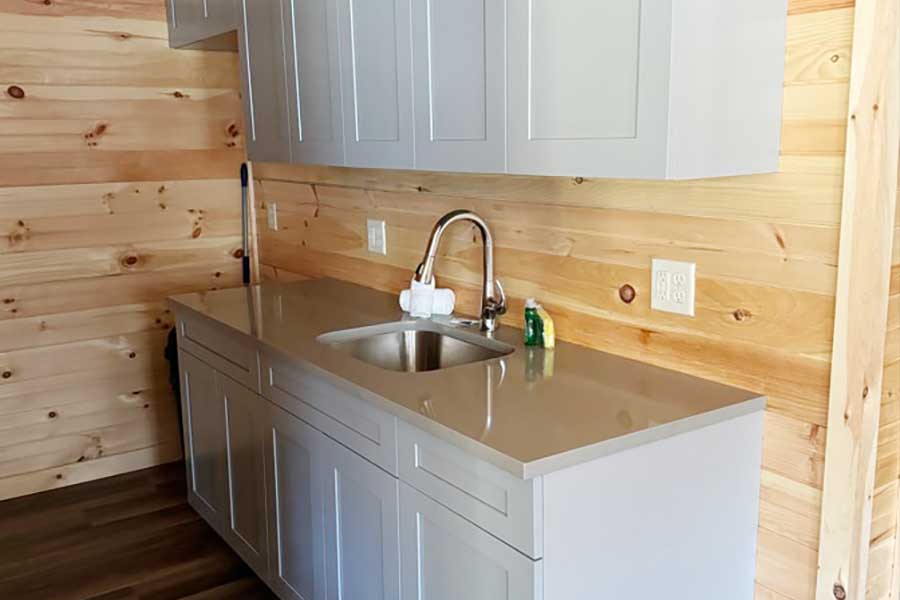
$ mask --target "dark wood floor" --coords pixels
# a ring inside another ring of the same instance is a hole
[[[270,592],[185,502],[184,465],[175,464],[32,496],[0,503],[0,600],[176,600],[275,599]]]

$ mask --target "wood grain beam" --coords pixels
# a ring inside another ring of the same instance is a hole
[[[900,4],[897,0],[860,0],[856,2],[843,199],[833,351],[816,594],[817,600],[863,600],[866,590],[878,433],[897,192],[896,188],[900,140]]]

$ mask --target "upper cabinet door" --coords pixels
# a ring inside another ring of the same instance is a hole
[[[414,164],[410,26],[410,0],[338,0],[341,47],[341,66],[344,96],[343,106],[347,164],[351,166],[383,168],[412,168]]]
[[[509,172],[529,174],[641,177],[665,170],[671,1],[661,0],[519,0],[509,3]]]
[[[337,0],[285,0],[289,13],[285,15],[286,31],[286,47],[288,51],[288,79],[292,156],[293,162],[338,165],[344,164],[344,150],[339,41],[338,43]]]
[[[225,31],[236,29],[238,27],[240,19],[240,13],[238,5],[238,0],[205,0],[206,6],[207,19],[210,27],[218,30]]]
[[[486,172],[505,172],[506,120],[506,0],[412,0],[416,133],[416,167],[421,169]]]
[[[290,150],[285,51],[284,40],[283,0],[242,0],[243,26],[240,33],[241,57],[244,87],[247,136],[247,154],[251,161],[276,162],[290,162]]]

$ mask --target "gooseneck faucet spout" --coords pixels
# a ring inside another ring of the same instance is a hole
[[[455,210],[443,216],[436,224],[433,230],[424,259],[416,269],[416,280],[425,284],[430,284],[433,279],[434,266],[442,237],[449,226],[459,221],[471,221],[480,231],[483,243],[483,282],[481,312],[481,327],[483,331],[492,332],[496,330],[499,317],[506,313],[507,307],[506,298],[501,285],[494,277],[493,258],[493,238],[487,223],[477,214],[468,210]]]

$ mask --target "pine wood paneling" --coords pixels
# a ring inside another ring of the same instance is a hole
[[[839,239],[854,3],[842,0],[792,0],[789,7],[784,130],[780,173],[685,182],[652,182],[384,171],[267,164],[254,165],[260,274],[265,278],[289,280],[327,275],[394,292],[406,286],[422,254],[433,222],[450,208],[472,208],[485,216],[495,231],[496,269],[513,301],[504,322],[518,324],[524,297],[537,296],[556,318],[559,336],[574,342],[765,393],[770,397],[765,433],[758,559],[758,600],[810,600],[815,592]],[[649,310],[650,258],[659,255],[698,263],[697,316],[691,320]],[[450,232],[436,266],[439,282],[456,288],[463,312],[477,309],[481,250],[472,230],[461,227]],[[365,218],[383,218],[387,224],[388,256],[367,254]],[[263,208],[270,201],[278,204],[280,231],[268,232]],[[630,306],[619,300],[618,289],[626,283],[637,289],[637,298]]]
[[[78,1],[0,0],[0,240],[0,498],[9,498],[176,460],[181,452],[174,401],[162,352],[172,317],[163,300],[171,294],[240,284],[240,190],[237,176],[243,149],[237,54],[169,50],[164,0]],[[10,86],[20,86],[24,99],[8,93]]]

